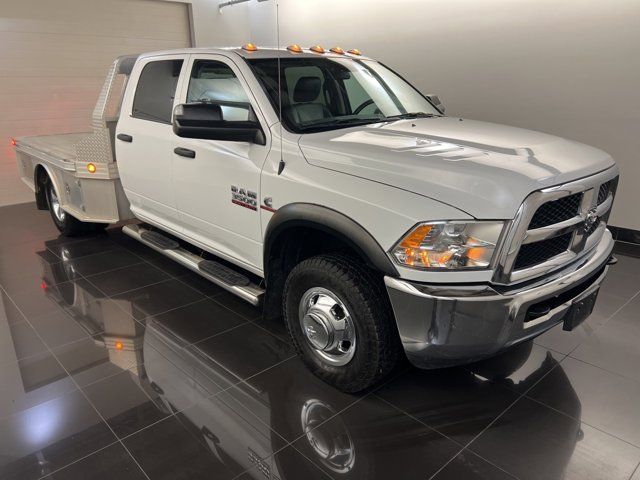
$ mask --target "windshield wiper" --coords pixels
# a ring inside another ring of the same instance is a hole
[[[387,116],[382,119],[382,121],[397,120],[406,119],[427,118],[439,117],[443,115],[423,112],[411,112],[402,114]]]
[[[319,122],[303,126],[300,128],[304,131],[312,130],[318,128],[323,128],[337,126],[335,127],[348,126],[356,126],[368,124],[381,122],[387,120],[383,117],[370,117],[368,118],[335,118],[331,120],[327,121]]]

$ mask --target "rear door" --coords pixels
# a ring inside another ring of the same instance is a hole
[[[256,273],[262,264],[262,241],[260,223],[260,173],[270,147],[267,124],[238,66],[228,58],[221,55],[191,55],[182,87],[181,102],[186,103],[204,101],[227,103],[222,108],[223,119],[229,121],[246,121],[253,110],[267,138],[266,145],[244,142],[193,139],[174,136],[173,150],[187,149],[194,153],[193,157],[173,154],[176,202],[185,235],[206,248]]]
[[[143,59],[135,66],[130,80],[136,87],[128,89],[123,104],[129,106],[127,111],[123,108],[117,125],[116,136],[116,156],[123,186],[134,214],[141,219],[176,232],[180,231],[172,178],[172,140],[174,136],[171,123],[181,71],[185,67],[187,55],[167,55]]]

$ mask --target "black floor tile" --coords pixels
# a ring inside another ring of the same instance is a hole
[[[0,365],[7,363],[12,363],[40,353],[47,352],[47,347],[38,336],[35,331],[26,321],[9,324],[0,337]]]
[[[187,273],[181,272],[182,273],[176,272],[174,273],[177,278],[204,295],[214,297],[226,291],[209,280],[196,273],[188,270]],[[175,264],[175,262],[169,259],[168,260]]]
[[[127,303],[128,312],[136,319],[141,320],[151,315],[159,314],[175,308],[181,307],[204,299],[205,297],[187,285],[175,279],[170,279],[165,281],[119,294],[114,296],[113,298]]]
[[[129,250],[119,248],[91,255],[73,259],[66,262],[77,272],[84,276],[89,276],[143,262],[141,258],[128,251]]]
[[[351,478],[410,479],[427,479],[436,472],[460,450],[460,446],[432,429],[402,413],[377,397],[366,397],[334,417],[332,407],[313,396],[297,408],[281,412],[281,420],[289,423],[295,428],[302,423],[305,434],[292,445],[331,477],[346,469]]]
[[[278,338],[252,324],[248,323],[193,345],[197,352],[213,360],[216,364],[230,372],[233,382],[247,378],[271,367],[293,356],[295,353],[292,347]]]
[[[144,387],[151,395],[157,396],[150,386],[143,369],[140,369],[137,374],[127,370],[86,386],[82,389],[93,405],[106,421],[118,437],[122,438],[132,434],[164,418],[171,413],[158,398],[155,403],[145,391]]]
[[[31,324],[40,337],[49,348],[53,348],[68,343],[80,340],[89,336],[86,330],[64,310],[55,310],[54,312],[34,317],[29,320]]]
[[[639,292],[640,292],[640,275],[638,271],[634,272],[628,272],[622,269],[618,269],[616,264],[610,268],[606,278],[601,287],[601,291],[610,295],[619,297],[628,300]]]
[[[146,319],[147,325],[151,322],[169,331],[186,344],[197,342],[221,333],[248,322],[246,319],[210,299],[205,299],[200,301],[180,307],[158,315],[152,315]]]
[[[193,272],[186,267],[171,259],[151,249],[145,245],[142,246],[152,252],[140,252],[136,250],[136,253],[145,259],[149,263],[174,277],[181,277]]]
[[[258,422],[271,428],[281,437],[290,442],[295,440],[305,433],[303,426],[299,421],[291,421],[291,415],[298,415],[308,400],[316,399],[327,407],[325,413],[330,411],[336,414],[347,408],[359,400],[362,396],[343,393],[321,381],[306,368],[300,359],[296,356],[277,365],[217,395],[222,400],[232,406],[234,410],[248,422],[253,423]]]
[[[636,380],[640,382],[640,349],[637,342],[640,337],[640,295],[630,302],[605,325],[599,329],[573,352],[571,356],[602,368]]]
[[[475,441],[468,448],[496,465],[523,480],[558,480],[570,478],[583,479],[621,480],[629,478],[640,459],[640,450],[629,444],[525,397],[523,397],[493,424]],[[580,402],[576,397],[573,405],[574,415],[579,418]]]
[[[497,384],[503,386],[521,394],[525,392],[538,382],[563,359],[563,355],[528,341],[512,348],[501,354],[486,360],[469,365],[464,368],[478,376],[492,380]]]
[[[376,394],[407,413],[463,445],[470,441],[517,399],[518,395],[509,389],[464,369],[460,368],[434,371],[426,371],[412,370],[385,385]]]
[[[529,392],[529,396],[601,430],[640,447],[640,382],[623,377],[571,358],[566,358],[561,364]],[[576,404],[580,406],[579,410],[575,409]]]
[[[103,253],[110,250],[114,250],[120,248],[117,244],[111,241],[104,232],[91,237],[83,237],[75,241],[65,241],[66,239],[62,237],[63,241],[46,242],[47,248],[57,257],[64,260],[76,259],[87,256]]]
[[[106,295],[111,296],[166,280],[170,279],[169,275],[147,263],[140,263],[88,277],[89,281],[96,287]]]
[[[61,260],[42,246],[42,242],[37,242],[37,246],[32,243],[17,245],[10,249],[5,249],[5,253],[0,256],[0,283],[7,292],[12,293],[37,289],[46,273],[53,271],[60,268]]]
[[[19,361],[0,365],[0,383],[1,387],[0,400],[0,419],[26,410],[76,390],[76,385],[52,355],[48,351],[28,357]]]
[[[239,466],[239,462],[247,462],[247,444],[240,439],[233,436],[242,432],[229,432],[229,437],[212,436],[210,439],[204,436],[204,424],[202,438],[196,438],[175,416],[171,416],[125,439],[124,443],[138,463],[152,480],[165,479],[169,480],[211,478],[218,480],[232,479],[246,469]],[[220,457],[220,450],[228,444],[237,445],[238,449]],[[245,441],[250,441],[251,437],[247,436]],[[225,432],[218,432],[219,436]],[[210,443],[205,443],[205,438]]]
[[[517,477],[515,477],[486,461],[481,458],[469,450],[464,450],[458,454],[455,458],[433,477],[433,480],[513,480]]]
[[[290,336],[288,331],[283,317],[274,318],[266,319],[261,316],[250,320],[256,325],[268,331],[282,340],[293,345],[293,341]]]
[[[119,480],[144,480],[146,477],[140,468],[125,449],[120,443],[115,443],[95,453],[49,475],[45,480],[76,480],[80,479],[103,480],[111,480],[115,478]]]
[[[269,457],[259,460],[255,459],[251,462],[256,465],[242,474],[234,480],[254,480],[260,478],[272,478],[276,479],[285,478],[312,480],[328,480],[332,478],[357,478],[349,476],[349,472],[343,473],[341,477],[339,473],[334,477],[330,476],[322,471],[322,470],[292,447],[286,447]]]
[[[258,308],[253,306],[247,302],[232,294],[226,291],[224,291],[214,297],[215,301],[246,318],[249,320],[256,320],[262,315],[262,311]]]
[[[572,331],[568,332],[563,330],[562,324],[557,325],[534,339],[534,343],[565,355],[569,354],[590,337],[595,332],[598,327],[594,327],[587,320],[584,323],[578,326]]]
[[[26,319],[19,310],[16,306],[11,299],[9,295],[2,290],[0,290],[0,323],[10,325],[22,322],[26,320]]]
[[[65,466],[114,442],[116,439],[107,426],[100,418],[81,392],[76,391],[54,399],[0,420],[0,430],[2,437],[0,444],[0,478],[25,480],[38,478]]]
[[[29,320],[37,316],[44,315],[72,307],[79,302],[82,302],[105,296],[86,280],[81,278],[56,284],[50,284],[45,281],[40,283],[37,290],[29,291],[13,294],[11,296],[17,306]]]

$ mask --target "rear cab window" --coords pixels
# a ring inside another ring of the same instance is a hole
[[[173,104],[180,73],[183,63],[183,59],[172,59],[170,60],[157,60],[149,62],[144,66],[137,83],[132,110],[131,117],[162,123],[171,124]]]

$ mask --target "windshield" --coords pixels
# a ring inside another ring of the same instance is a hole
[[[406,118],[441,115],[436,108],[416,89],[388,68],[374,61],[345,58],[284,58],[280,60],[282,104],[282,121],[289,130],[298,133],[305,133]],[[249,64],[267,93],[274,107],[278,112],[278,59],[248,59]]]

